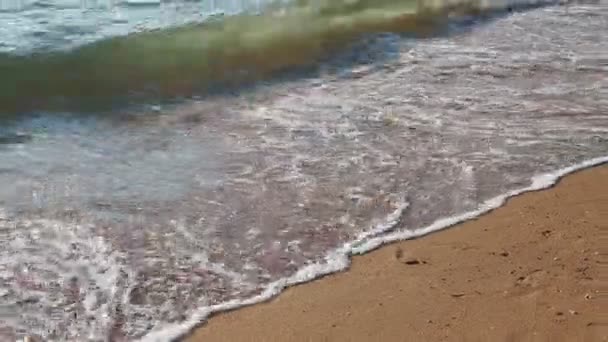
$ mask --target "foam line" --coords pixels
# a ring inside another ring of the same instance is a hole
[[[382,233],[392,230],[398,224],[402,214],[409,205],[403,201],[395,211],[388,216],[386,222],[378,226],[373,230],[361,234],[358,238],[327,254],[325,258],[325,264],[317,263],[306,266],[290,277],[281,279],[270,284],[260,295],[244,300],[235,300],[212,306],[202,307],[194,312],[187,321],[177,324],[168,324],[152,331],[142,338],[140,342],[161,342],[178,340],[184,337],[193,329],[202,324],[213,313],[224,312],[267,301],[279,294],[287,287],[308,282],[330,274],[345,270],[350,266],[350,255],[364,254],[388,243],[410,239],[422,236],[448,228],[465,221],[476,218],[501,206],[510,198],[527,192],[536,191],[552,187],[563,177],[574,172],[603,164],[608,162],[608,156],[593,159],[549,173],[539,174],[531,178],[532,184],[527,187],[511,191],[493,198],[482,203],[479,209],[458,215],[439,219],[432,224],[426,227],[409,231],[398,231],[382,235]]]

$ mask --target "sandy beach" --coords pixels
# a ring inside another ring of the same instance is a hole
[[[607,304],[602,295],[602,275],[605,256],[602,246],[608,224],[608,166],[600,166],[567,176],[551,189],[525,194],[512,199],[504,206],[477,219],[422,238],[388,245],[366,255],[354,257],[350,270],[309,283],[291,288],[269,302],[214,316],[187,339],[191,342],[232,341],[606,341],[608,337],[608,317],[601,307]]]

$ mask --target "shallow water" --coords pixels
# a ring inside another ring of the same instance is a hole
[[[418,40],[391,34],[374,35],[359,43],[355,54],[360,63],[343,67],[340,61],[354,56],[338,56],[308,76],[264,83],[231,96],[219,96],[162,107],[124,111],[114,116],[77,118],[40,115],[1,129],[0,150],[0,268],[0,336],[9,340],[29,333],[50,340],[131,340],[187,318],[198,308],[259,295],[271,282],[292,275],[306,264],[335,262],[326,253],[388,221],[396,221],[382,228],[403,231],[425,227],[442,218],[478,209],[485,200],[530,185],[532,176],[608,155],[608,25],[608,2],[594,4],[551,7],[500,16],[483,22],[453,25],[450,35]]]

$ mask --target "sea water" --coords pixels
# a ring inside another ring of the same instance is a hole
[[[503,203],[506,196],[549,186],[562,174],[608,161],[608,40],[608,2],[573,4],[442,19],[441,29],[423,37],[391,32],[376,19],[385,9],[359,8],[325,16],[367,26],[371,34],[352,29],[339,49],[317,61],[316,56],[295,71],[275,70],[244,88],[235,83],[222,92],[189,91],[190,95],[167,103],[148,96],[144,102],[97,111],[60,102],[39,101],[35,107],[10,105],[15,111],[0,127],[0,337],[9,341],[31,336],[50,341],[128,340],[165,341],[182,335],[212,312],[270,299],[286,286],[348,267],[348,255],[365,252],[386,242],[426,234],[480,214]],[[29,56],[32,68],[50,69],[44,58],[57,46],[35,40],[16,39],[6,58]],[[255,39],[270,61],[286,50],[273,47],[285,42],[263,36]],[[44,88],[35,94],[21,89],[13,95],[23,99],[60,95]],[[169,31],[154,31],[141,52],[169,42],[158,37]],[[90,77],[137,89],[139,83],[122,83],[125,78],[101,78],[110,68]],[[157,61],[144,74],[151,81],[167,79],[153,72],[168,65]],[[80,48],[69,44],[59,49],[61,58],[73,58]],[[61,73],[48,73],[54,82],[66,82]],[[170,67],[187,74],[181,60]],[[262,61],[242,61],[254,69]],[[241,21],[225,27],[241,29]],[[237,34],[237,49],[245,44]],[[329,25],[331,33],[344,28]],[[111,101],[115,95],[100,98]]]

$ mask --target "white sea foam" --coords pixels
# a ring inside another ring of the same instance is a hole
[[[268,300],[278,295],[287,287],[308,282],[329,274],[345,270],[350,266],[350,255],[367,253],[383,245],[393,242],[411,239],[422,236],[448,228],[457,224],[480,216],[503,205],[510,198],[527,192],[545,189],[553,186],[561,178],[571,173],[584,169],[608,163],[608,156],[593,159],[549,173],[540,174],[532,177],[532,185],[495,197],[481,204],[479,209],[462,214],[439,219],[429,226],[420,229],[400,231],[379,236],[377,235],[396,227],[403,212],[407,208],[407,204],[403,203],[388,217],[386,222],[372,230],[362,234],[358,238],[327,254],[323,263],[316,263],[304,267],[290,277],[284,278],[269,284],[262,294],[243,300],[235,300],[225,303],[200,308],[193,313],[189,319],[178,324],[169,324],[152,331],[142,338],[140,342],[161,342],[173,340],[183,336],[202,323],[213,313],[233,310],[245,306],[257,304]]]
[[[362,234],[355,240],[347,243],[326,255],[324,262],[307,265],[290,277],[284,278],[269,284],[261,294],[244,300],[235,300],[217,305],[199,308],[185,321],[178,324],[168,324],[152,331],[138,341],[145,342],[164,342],[181,338],[200,325],[213,313],[224,312],[267,301],[278,295],[287,287],[312,281],[326,275],[346,270],[350,264],[350,256],[363,254],[371,251],[385,244],[419,237],[451,227],[462,222],[476,218],[501,206],[510,198],[527,192],[536,191],[552,187],[563,177],[571,173],[584,169],[608,163],[608,156],[591,159],[550,173],[539,174],[531,178],[532,185],[520,189],[514,190],[486,201],[480,205],[479,209],[458,215],[439,219],[427,227],[411,230],[399,231],[382,235],[377,235],[394,228],[398,224],[403,211],[408,207],[407,203],[402,203],[393,213],[389,215],[386,222],[367,232]]]

